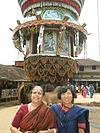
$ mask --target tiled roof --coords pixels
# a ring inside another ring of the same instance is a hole
[[[21,81],[25,80],[23,81],[27,80],[26,75],[25,77],[24,69],[22,68],[17,67],[9,65],[1,65],[0,63],[0,79],[5,80],[14,80]]]
[[[88,59],[76,59],[76,60],[79,65],[90,66],[97,65],[95,66],[100,66],[100,61],[98,61],[87,58]]]

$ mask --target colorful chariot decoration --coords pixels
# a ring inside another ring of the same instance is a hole
[[[14,44],[17,49],[24,54],[24,63],[26,75],[29,77],[32,82],[51,83],[55,83],[55,85],[58,85],[67,83],[69,78],[73,78],[73,74],[76,72],[77,66],[75,59],[81,52],[83,48],[83,47],[86,43],[87,36],[87,32],[84,28],[83,26],[79,25],[78,21],[81,11],[82,8],[84,4],[84,0],[18,0],[24,19],[24,21],[20,22],[21,21],[17,21],[18,25],[13,31],[13,40]]]

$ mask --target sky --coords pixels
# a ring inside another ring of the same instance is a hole
[[[8,29],[10,28],[14,29],[17,25],[16,20],[21,20],[22,18],[21,10],[18,4],[17,0],[6,0],[6,2],[3,0],[2,0],[0,6],[0,41],[0,64],[9,65],[14,65],[16,60],[23,60],[23,57],[22,53],[18,52],[18,51],[14,46],[13,42],[12,41],[12,37],[13,33]],[[91,35],[88,35],[87,38],[87,52],[86,57],[91,59],[100,61],[100,45],[98,37],[99,36],[98,23],[98,17],[97,17],[99,13],[97,13],[97,0],[85,0],[85,2],[79,19],[79,23],[82,24],[85,22],[87,24],[85,28],[88,32],[89,33],[91,33]],[[81,54],[80,54],[78,58],[84,58],[84,49]],[[98,6],[100,7],[100,0],[98,0],[99,4]]]

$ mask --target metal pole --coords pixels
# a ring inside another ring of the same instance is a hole
[[[97,19],[98,27],[98,37],[99,49],[99,62],[100,60],[100,27],[99,22],[100,24],[99,20],[100,22],[99,13],[99,0],[97,0],[97,17],[98,21]]]

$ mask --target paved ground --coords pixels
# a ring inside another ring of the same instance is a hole
[[[84,107],[88,108],[90,113],[89,116],[90,126],[90,130],[91,132],[89,133],[100,133],[100,93],[95,93],[93,97],[94,98],[90,98],[88,94],[86,98],[83,97],[83,96],[79,94],[78,93],[78,97],[75,99],[75,103],[81,103],[82,105],[86,105]],[[93,106],[96,105],[97,105],[97,107]],[[90,106],[87,106],[88,105]]]
[[[17,108],[17,106],[12,106],[14,107],[5,107],[0,109],[0,133],[10,133],[9,126],[12,119]]]
[[[0,133],[10,133],[9,126],[12,119],[18,107],[18,105],[10,107],[1,107],[0,110]],[[84,106],[84,107],[89,108],[90,112],[90,116],[89,118],[91,126],[91,133],[100,133],[100,114],[99,116],[100,112],[100,107],[94,107],[93,104],[91,108],[91,106],[86,107],[88,106]],[[94,97],[93,98],[89,98],[89,96],[88,96],[85,98],[83,98],[79,93],[78,96],[75,100],[75,103],[81,103],[85,105],[87,105],[87,103],[91,105],[91,103],[98,102],[100,102],[100,94],[94,94]]]
[[[95,103],[94,102],[100,103],[100,93],[94,93],[94,94],[93,98],[90,98],[88,94],[85,99],[81,94],[80,95],[79,93],[77,98],[75,98],[75,102],[78,103],[89,103],[87,104],[91,103]]]

